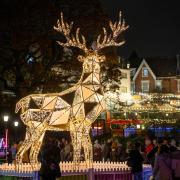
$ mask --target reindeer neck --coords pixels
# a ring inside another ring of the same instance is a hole
[[[94,72],[96,71],[88,72],[84,72],[84,70],[78,83],[79,84],[80,84],[84,85],[82,84],[87,85],[100,85],[101,84],[100,81],[100,72]]]

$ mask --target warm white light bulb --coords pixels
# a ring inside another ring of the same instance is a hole
[[[9,116],[5,115],[4,118],[4,122],[7,122],[9,120]]]
[[[137,124],[136,128],[137,126],[137,129],[140,129],[141,125],[140,127],[140,124]]]
[[[16,127],[19,125],[18,121],[15,121],[14,124],[15,128]]]

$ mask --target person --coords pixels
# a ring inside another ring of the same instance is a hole
[[[158,154],[155,159],[155,162],[153,172],[153,176],[155,180],[172,180],[171,162],[171,160],[169,152],[169,148],[166,144],[162,144],[159,148],[158,150]]]
[[[12,155],[11,148],[9,148],[7,154],[7,160],[8,164],[11,164],[13,161]]]
[[[59,144],[59,147],[60,147],[60,157],[61,157],[61,161],[66,161],[66,156],[65,156],[65,144],[66,144],[66,139],[65,138],[62,138],[61,143]],[[67,147],[66,147],[67,148]],[[66,150],[67,150],[67,149]]]
[[[148,161],[151,165],[153,169],[154,165],[156,153],[158,152],[159,145],[163,142],[160,140],[158,142],[155,140],[153,140],[153,144],[154,146],[152,150],[146,155]]]
[[[117,142],[115,141],[113,141],[111,147],[111,161],[116,162],[117,160]]]
[[[172,166],[173,176],[173,180],[180,180],[180,150],[176,149],[178,150],[171,152]]]
[[[111,147],[112,143],[111,139],[108,139],[107,143],[105,143],[104,147],[103,145],[102,153],[103,161],[110,161]]]
[[[148,155],[148,153],[152,150],[154,146],[151,140],[152,139],[147,138],[145,141],[145,146],[146,144],[145,151],[146,155]]]
[[[59,167],[60,159],[60,150],[55,140],[50,140],[50,142],[44,144],[40,153],[40,160],[41,164],[40,173],[41,180],[55,180],[57,178],[61,177],[60,166]]]
[[[123,148],[123,145],[120,143],[118,143],[117,146],[117,161],[124,161],[125,159],[125,152]]]
[[[129,157],[127,163],[127,165],[131,167],[131,171],[134,176],[134,180],[141,180],[143,179],[142,174],[143,169],[142,165],[144,160],[143,157],[140,152],[141,150],[141,144],[138,142],[136,142],[134,148],[135,149],[130,150],[129,153]]]
[[[69,157],[70,159],[71,145],[68,141],[69,140],[65,140],[64,152],[64,156],[66,161],[70,160]]]
[[[132,148],[132,142],[131,141],[127,141],[126,148],[126,154],[130,154],[129,153]]]
[[[17,143],[13,143],[12,147],[11,145],[11,151],[10,149],[12,156],[12,160],[14,161],[16,157],[16,153],[17,153],[19,147]]]
[[[170,143],[170,148],[169,146],[170,152],[175,152],[177,150],[176,143],[175,139],[172,139]]]
[[[102,148],[100,144],[99,145],[98,140],[95,140],[93,147],[93,157],[94,161],[100,161],[101,159],[102,152]]]
[[[164,138],[163,141],[163,145],[167,145],[169,148],[169,142],[167,138]]]

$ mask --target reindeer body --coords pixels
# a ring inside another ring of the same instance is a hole
[[[37,163],[37,158],[46,130],[65,131],[70,131],[73,146],[74,154],[73,158],[75,163],[79,163],[81,149],[83,146],[87,166],[91,166],[93,161],[92,152],[92,143],[89,134],[92,122],[93,123],[101,112],[105,110],[105,105],[103,92],[100,80],[100,63],[105,60],[104,56],[98,54],[98,50],[108,46],[120,46],[125,42],[116,43],[115,39],[119,34],[127,29],[124,21],[121,21],[121,13],[119,22],[114,24],[110,21],[110,26],[112,30],[112,36],[107,37],[107,33],[104,27],[104,40],[100,43],[100,37],[99,35],[96,44],[92,44],[92,49],[88,49],[86,46],[86,42],[84,36],[81,36],[81,42],[79,38],[79,28],[77,29],[75,37],[70,35],[70,32],[72,28],[72,22],[70,25],[64,22],[62,14],[61,15],[61,21],[58,20],[56,30],[64,34],[68,42],[64,43],[58,42],[61,46],[73,46],[84,50],[86,56],[78,56],[79,60],[83,62],[83,71],[80,80],[72,87],[60,93],[40,94],[32,94],[20,100],[16,105],[16,113],[21,109],[21,119],[26,126],[26,136],[24,141],[17,154],[16,160],[18,163],[22,162],[24,152],[31,148],[30,153],[30,162]]]
[[[24,123],[27,127],[27,135],[26,137],[27,145],[22,146],[22,149],[27,149],[31,147],[30,160],[32,162],[37,162],[37,157],[46,130],[66,131],[70,131],[71,136],[74,147],[74,161],[78,162],[80,155],[81,147],[85,148],[84,149],[85,155],[86,160],[92,161],[92,147],[89,135],[91,125],[96,119],[103,110],[105,110],[105,105],[102,88],[100,82],[100,70],[99,59],[97,62],[97,55],[90,55],[84,63],[83,66],[83,73],[78,83],[71,88],[60,93],[50,94],[33,94],[26,97],[22,99],[17,103],[16,108],[16,113],[21,107],[22,111],[21,118]],[[19,158],[18,161],[22,161],[22,156],[25,150],[23,150],[18,152],[17,158]]]

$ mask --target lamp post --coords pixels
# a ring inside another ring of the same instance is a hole
[[[6,162],[7,160],[7,155],[8,141],[8,132],[7,123],[9,119],[9,116],[8,115],[4,115],[3,119],[5,123],[5,149],[6,147],[5,151],[6,157]]]

